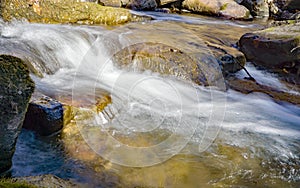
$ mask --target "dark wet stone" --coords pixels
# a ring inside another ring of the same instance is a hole
[[[46,136],[54,133],[60,130],[63,126],[63,105],[57,101],[46,96],[45,96],[38,99],[35,99],[30,102],[29,105],[24,122],[23,127],[24,128],[35,131],[36,132],[41,135]]]
[[[298,0],[292,0],[288,1],[288,2],[286,6],[287,9],[292,11],[299,10],[300,10],[300,1]]]

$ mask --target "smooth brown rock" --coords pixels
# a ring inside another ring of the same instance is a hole
[[[241,50],[246,56],[249,61],[253,61],[257,65],[263,67],[270,71],[278,73],[285,78],[291,82],[298,84],[300,83],[299,77],[300,73],[300,23],[293,24],[281,26],[270,28],[264,30],[246,34],[241,37],[239,43]]]

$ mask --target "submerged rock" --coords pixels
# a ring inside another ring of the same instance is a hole
[[[268,86],[260,84],[252,80],[246,79],[241,79],[233,77],[231,77],[227,79],[227,83],[230,88],[245,94],[248,94],[256,92],[263,93],[269,96],[273,99],[278,102],[288,102],[296,105],[300,105],[300,96],[295,94],[289,93],[285,91],[281,91],[278,89]]]
[[[44,96],[39,98],[31,100],[29,104],[28,110],[26,114],[24,122],[23,127],[24,128],[35,131],[36,132],[41,135],[46,136],[54,133],[60,130],[63,126],[63,108],[62,104],[57,101],[46,96]]]
[[[291,82],[300,83],[299,79],[300,71],[300,23],[297,23],[288,25],[269,28],[264,30],[246,34],[242,36],[239,42],[241,50],[246,56],[249,61],[253,61],[257,65],[263,67],[282,76]]]
[[[211,83],[220,79],[221,76],[236,72],[244,66],[246,61],[244,54],[232,46],[248,29],[241,27],[235,27],[224,25],[219,25],[209,26],[205,24],[201,25],[195,25],[180,23],[158,22],[145,25],[138,23],[132,23],[126,26],[131,29],[131,33],[126,36],[133,44],[122,49],[115,54],[116,63],[128,69],[142,71],[147,70],[177,77],[187,80],[191,80],[199,84],[207,84],[207,80]],[[142,43],[139,41],[150,41]],[[254,27],[249,30],[255,30]],[[210,29],[210,33],[206,32]],[[135,39],[139,36],[138,40]]]
[[[185,0],[183,3],[183,8],[184,8],[191,11],[196,13],[203,14],[213,15],[222,16],[227,18],[240,19],[251,19],[252,17],[249,10],[245,7],[241,5],[240,5],[233,0]]]
[[[34,84],[29,75],[29,72],[26,65],[22,61],[21,59],[11,56],[4,55],[0,55],[0,96],[1,100],[0,107],[1,110],[0,119],[0,173],[4,172],[10,169],[12,162],[12,158],[15,150],[15,146],[18,135],[21,129],[22,125],[28,105],[29,100],[34,89]]]
[[[149,42],[145,43],[141,43],[135,44],[125,48],[114,55],[113,61],[124,69],[140,71],[150,70],[154,72],[157,72],[163,75],[173,75],[180,78],[193,81],[198,84],[202,84],[207,85],[208,83],[204,73],[201,69],[201,64],[186,53],[176,48],[160,43],[154,43]]]
[[[130,21],[139,20],[137,16],[131,14],[128,10],[119,8],[108,7],[102,6],[98,4],[87,2],[78,2],[69,0],[67,1],[52,0],[40,1],[32,1],[14,0],[9,0],[5,1],[2,1],[2,16],[4,20],[9,21],[14,18],[19,19],[25,18],[31,22],[52,23],[66,23],[89,24],[101,24],[112,25],[125,23]]]

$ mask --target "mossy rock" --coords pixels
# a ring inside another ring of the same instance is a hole
[[[1,110],[0,115],[0,154],[0,173],[9,170],[12,164],[11,160],[14,153],[15,148],[16,140],[21,129],[22,125],[28,105],[30,97],[34,90],[34,84],[29,75],[29,72],[24,62],[20,59],[12,56],[4,55],[0,55],[0,96],[1,100],[0,107]]]
[[[122,24],[131,21],[140,20],[137,16],[132,15],[128,10],[120,8],[108,7],[102,6],[98,4],[87,2],[80,2],[68,0],[68,1],[53,0],[37,1],[11,0],[2,1],[2,16],[4,20],[9,21],[14,18],[19,19],[25,18],[31,22],[46,23],[65,23],[88,24],[102,24],[111,25]]]
[[[37,187],[42,188],[59,188],[66,187],[68,188],[73,187],[75,188],[80,187],[84,187],[84,185],[81,185],[76,183],[69,180],[62,179],[54,175],[49,174],[49,175],[30,176],[26,177],[20,177],[12,179],[14,181],[16,181],[16,183],[22,183],[29,188],[33,188]]]
[[[0,187],[3,188],[37,188],[37,186],[35,186],[24,181],[18,181],[14,179],[0,179]]]

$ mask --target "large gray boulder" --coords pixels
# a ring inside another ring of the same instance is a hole
[[[29,72],[26,66],[21,59],[12,56],[4,55],[0,55],[0,96],[1,100],[0,105],[0,167],[0,174],[8,170],[9,170],[12,164],[12,157],[14,153],[16,141],[19,133],[20,132],[25,115],[28,105],[29,100],[34,90],[34,83],[29,76]]]

